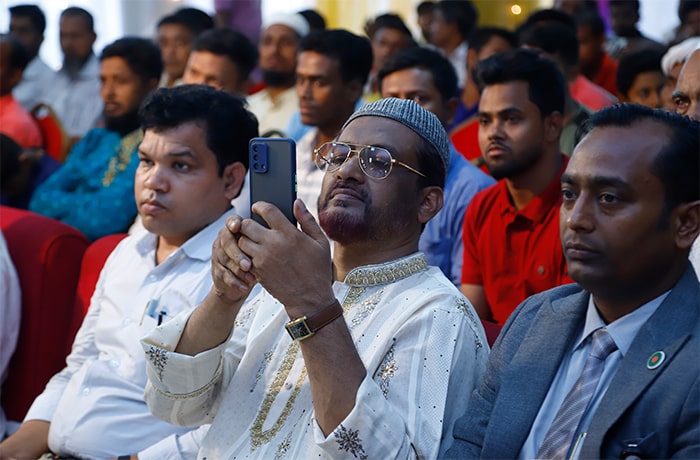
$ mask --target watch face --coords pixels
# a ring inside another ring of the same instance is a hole
[[[301,318],[286,324],[285,327],[293,339],[297,339],[304,338],[313,334],[306,324],[306,318]]]

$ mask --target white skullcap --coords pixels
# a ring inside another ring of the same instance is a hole
[[[271,15],[263,21],[262,26],[263,31],[269,27],[276,24],[284,25],[292,29],[301,37],[302,37],[308,34],[310,30],[308,22],[302,15],[295,13],[276,13]]]
[[[666,52],[662,58],[661,65],[664,75],[668,76],[675,65],[684,63],[688,58],[696,49],[700,49],[700,37],[691,37],[672,47]]]

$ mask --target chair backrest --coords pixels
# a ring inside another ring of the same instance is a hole
[[[86,314],[99,277],[99,276],[108,257],[121,240],[128,236],[125,232],[102,237],[91,243],[83,255],[76,295],[76,309]],[[84,318],[80,317],[78,327]]]
[[[65,366],[65,358],[69,353],[76,331],[76,316],[82,319],[83,311],[76,311],[75,299],[82,257],[89,244],[88,239],[74,228],[55,220],[24,210],[0,206],[0,226],[7,242],[9,252],[16,269],[22,293],[22,317],[17,346],[9,366],[7,378],[2,387],[2,406],[9,420],[21,421],[32,402],[52,376]]]
[[[51,107],[47,104],[41,103],[32,110],[31,114],[38,124],[44,140],[44,148],[48,155],[60,162],[64,161],[69,152],[71,143],[70,137],[64,128],[60,120]]]

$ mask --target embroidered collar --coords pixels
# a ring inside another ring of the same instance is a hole
[[[354,286],[369,286],[373,285],[386,284],[402,279],[406,278],[420,271],[426,270],[428,266],[424,255],[421,251],[417,253],[381,264],[368,265],[355,268],[348,273],[344,282],[349,285]]]

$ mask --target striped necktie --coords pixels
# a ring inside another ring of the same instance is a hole
[[[565,398],[550,427],[537,454],[537,459],[565,459],[571,447],[573,439],[583,415],[588,407],[602,373],[607,356],[618,348],[616,344],[605,328],[600,328],[593,333],[589,354],[585,362],[583,371],[571,390]]]

